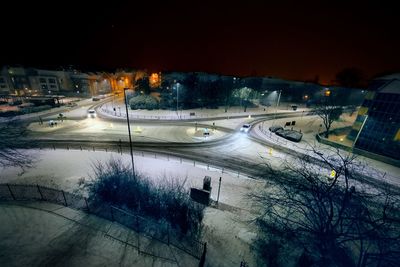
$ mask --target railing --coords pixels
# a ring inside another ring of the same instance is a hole
[[[129,118],[132,119],[160,120],[189,120],[213,118],[225,118],[227,119],[236,117],[251,116],[257,116],[271,114],[264,110],[259,109],[254,111],[249,108],[247,112],[242,111],[238,111],[232,112],[231,110],[228,114],[224,114],[224,112],[221,112],[213,114],[200,114],[202,115],[197,114],[193,115],[187,114],[181,114],[181,112],[176,113],[172,115],[138,115],[133,111],[129,110]],[[116,109],[115,111],[107,105],[101,105],[99,108],[101,112],[113,116],[113,117],[126,118],[126,114],[125,107]],[[173,111],[170,112],[173,113]]]
[[[27,201],[45,201],[62,205],[71,208],[81,210],[118,223],[138,232],[136,243],[130,243],[129,245],[137,249],[139,253],[143,253],[161,258],[164,258],[163,255],[156,255],[161,251],[151,251],[151,247],[142,245],[143,239],[139,236],[142,235],[154,239],[169,246],[173,246],[198,259],[200,259],[203,251],[204,243],[189,235],[184,235],[176,230],[172,229],[167,223],[161,223],[151,219],[142,217],[138,215],[107,204],[99,204],[83,196],[74,194],[61,190],[38,185],[2,184],[0,184],[0,200]]]
[[[179,162],[181,164],[188,164],[197,167],[206,169],[210,171],[218,172],[222,174],[227,174],[233,177],[242,178],[251,178],[258,179],[257,173],[253,176],[244,170],[235,170],[215,165],[215,162],[209,162],[206,160],[201,161],[197,160],[193,160],[165,153],[161,153],[145,151],[134,150],[134,157],[144,157],[157,159],[175,162]],[[122,153],[129,153],[129,148],[122,142],[115,142],[112,144],[107,143],[103,144],[87,143],[89,144],[75,144],[71,142],[64,143],[62,142],[54,142],[43,140],[35,147],[40,150],[45,149],[58,150],[56,149],[70,150],[91,151],[95,152],[98,151],[103,152],[118,153],[122,155]],[[238,165],[237,168],[241,168]]]

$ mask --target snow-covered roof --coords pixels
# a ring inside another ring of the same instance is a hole
[[[378,89],[378,92],[381,93],[400,94],[400,79],[394,79],[386,83]]]
[[[372,80],[368,86],[368,90],[380,92],[378,93],[385,93],[400,94],[400,73],[394,73],[388,75],[382,76]]]
[[[394,80],[396,79],[400,80],[400,73],[395,73],[387,75],[377,78],[377,80]]]

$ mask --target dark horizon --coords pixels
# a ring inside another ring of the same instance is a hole
[[[107,6],[99,5],[87,7],[69,2],[62,3],[55,9],[33,4],[24,4],[26,8],[16,7],[19,22],[15,22],[16,14],[8,11],[3,21],[8,21],[4,29],[6,35],[0,65],[20,64],[30,67],[45,66],[54,68],[71,65],[84,69],[107,70],[122,68],[145,69],[152,71],[198,71],[236,76],[271,76],[291,80],[314,81],[318,76],[320,84],[331,84],[338,72],[346,68],[356,68],[362,71],[366,80],[379,73],[400,71],[400,37],[396,34],[398,25],[394,7],[371,1],[354,1],[350,3],[339,1],[329,4],[310,1],[306,4],[293,1],[282,3],[260,3],[255,1],[239,5],[224,1],[216,3],[205,1],[190,5],[173,1],[169,3],[133,4],[117,3]]]

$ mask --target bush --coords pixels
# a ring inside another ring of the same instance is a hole
[[[190,198],[189,191],[177,180],[164,180],[160,185],[153,182],[147,177],[140,174],[133,176],[131,168],[122,164],[122,162],[117,160],[112,160],[106,164],[98,163],[94,165],[95,176],[88,185],[89,191],[89,198],[97,204],[108,203],[128,210],[144,216],[150,217],[159,221],[166,221],[174,228],[185,234],[189,233],[196,234],[200,232],[203,215],[204,206],[195,202]]]
[[[129,104],[132,110],[133,109],[149,109],[147,110],[157,109],[158,107],[158,103],[157,99],[152,96],[148,95],[139,95],[133,97],[129,100]]]

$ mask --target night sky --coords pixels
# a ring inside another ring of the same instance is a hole
[[[367,79],[380,72],[400,70],[400,41],[398,12],[395,7],[381,1],[328,1],[292,1],[249,1],[214,1],[164,1],[160,4],[155,1],[145,4],[138,4],[131,0],[128,4],[117,1],[108,1],[106,6],[98,1],[86,7],[83,2],[57,1],[53,5],[16,3],[2,10],[2,49],[0,64],[18,64],[37,67],[54,67],[71,64],[84,69],[113,69],[119,67],[141,68],[156,71],[176,70],[181,71],[202,71],[243,76],[248,75],[262,75],[301,80],[313,80],[318,74],[321,83],[330,83],[334,78],[336,73],[346,67],[355,67],[361,69]]]

